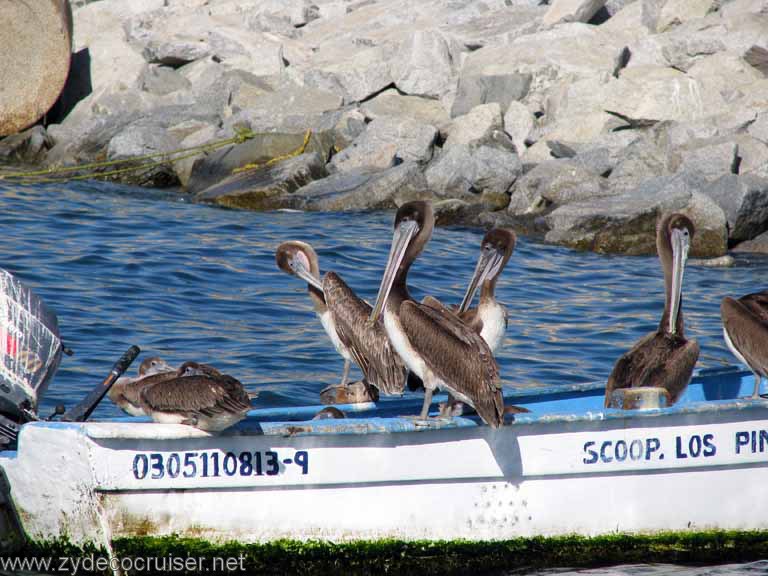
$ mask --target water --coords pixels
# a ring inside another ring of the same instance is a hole
[[[62,336],[76,354],[65,359],[41,407],[45,415],[59,402],[71,406],[107,374],[112,364],[130,344],[138,344],[146,355],[159,355],[171,362],[206,361],[239,378],[250,391],[259,391],[258,406],[317,403],[319,389],[340,379],[343,362],[331,345],[314,314],[303,284],[275,268],[274,248],[288,238],[310,241],[318,252],[322,271],[335,270],[365,298],[374,301],[390,242],[392,213],[353,214],[256,213],[193,205],[161,193],[95,183],[76,183],[63,186],[0,187],[0,226],[3,232],[0,264],[33,287],[58,314]],[[641,336],[656,328],[663,306],[663,279],[657,258],[606,256],[571,251],[522,238],[498,286],[498,296],[511,311],[505,347],[498,356],[505,385],[520,387],[605,380],[616,358]],[[716,366],[735,362],[723,343],[718,305],[723,295],[739,295],[762,288],[768,259],[740,257],[736,268],[722,269],[689,266],[684,279],[684,302],[688,335],[698,339],[702,351],[699,366]],[[458,303],[473,270],[481,238],[479,230],[438,229],[409,276],[415,297],[430,293],[447,303]],[[107,400],[98,407],[95,417],[114,417],[121,413]]]

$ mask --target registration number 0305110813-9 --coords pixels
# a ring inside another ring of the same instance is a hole
[[[136,480],[151,480],[183,478],[229,477],[272,476],[279,474],[282,467],[294,466],[303,475],[309,474],[309,459],[307,451],[295,451],[293,456],[282,458],[276,451],[254,452],[247,451],[239,452],[198,451],[200,452],[139,453],[134,456],[132,468],[133,475]]]

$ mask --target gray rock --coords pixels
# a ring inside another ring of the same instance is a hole
[[[498,103],[504,110],[508,107],[510,102],[523,99],[527,94],[533,77],[529,73],[491,74],[479,75],[462,73],[459,80],[456,96],[451,111],[451,116],[456,117],[466,114],[471,110],[480,105],[490,103]]]
[[[605,0],[554,0],[543,18],[542,23],[546,26],[551,26],[563,22],[588,22],[605,4]]]
[[[326,91],[336,93],[342,97],[344,104],[360,102],[381,91],[393,83],[393,79],[390,70],[390,63],[385,53],[377,47],[373,47],[358,52],[344,62],[329,64],[307,70],[304,75],[304,84]]]
[[[525,105],[517,101],[513,101],[509,105],[503,117],[504,130],[512,139],[516,150],[519,154],[523,152],[527,146],[527,142],[533,133],[535,125],[535,117]]]
[[[764,232],[753,239],[738,244],[732,248],[732,252],[759,253],[768,254],[768,232]]]
[[[340,172],[310,183],[298,190],[289,197],[285,197],[286,207],[311,211],[337,211],[383,209],[392,209],[407,201],[419,199],[425,199],[430,197],[425,177],[420,166],[414,162],[406,162],[383,171],[376,171],[368,169],[356,169],[345,172]]]
[[[512,185],[522,172],[522,166],[517,155],[510,151],[485,145],[458,144],[447,149],[429,165],[425,173],[429,187],[436,197],[441,199],[452,198],[460,199],[472,203],[481,203],[489,209],[500,209],[505,207],[509,201],[508,191]]]
[[[609,176],[609,183],[614,190],[628,190],[634,188],[646,179],[670,174],[667,152],[648,138],[640,138],[629,145],[622,152],[621,157],[614,167]]]
[[[332,158],[329,168],[332,172],[366,167],[383,169],[391,166],[395,160],[425,163],[432,159],[433,147],[438,134],[436,127],[400,119],[382,118],[370,122],[365,131],[347,147]]]
[[[715,257],[725,254],[727,237],[725,216],[720,208],[706,196],[695,191],[705,184],[696,175],[686,174],[675,175],[649,179],[636,189],[618,196],[568,204],[558,208],[546,216],[545,220],[550,229],[545,236],[547,241],[566,245],[574,248],[606,253],[641,254],[655,254],[656,222],[662,215],[671,211],[680,211],[689,215],[696,225],[697,229],[690,254],[700,257]]]
[[[659,135],[658,141],[671,149],[687,146],[691,141],[711,139],[718,137],[730,137],[745,130],[753,125],[757,116],[755,110],[743,109],[739,108],[722,114],[711,116],[694,121],[678,122],[667,122],[661,123],[655,127]]]
[[[715,11],[719,6],[716,0],[667,0],[662,5],[656,26],[657,31],[662,32],[673,27],[694,19],[702,18],[711,12]]]
[[[537,165],[518,180],[514,186],[507,211],[513,216],[540,213],[551,207],[610,195],[614,194],[604,179],[589,171],[572,160],[551,160]]]
[[[253,138],[242,143],[221,148],[205,156],[194,163],[188,185],[190,192],[197,194],[229,178],[235,170],[250,164],[263,165],[277,158],[294,154],[304,146],[305,134],[301,133],[256,133]],[[312,133],[306,147],[304,157],[316,153],[318,157],[324,159],[328,157],[333,141],[333,134],[329,132]],[[322,174],[326,173],[325,167]]]
[[[340,112],[333,127],[334,137],[334,147],[338,150],[342,150],[346,148],[366,130],[366,116],[359,108],[351,108]]]
[[[728,224],[730,241],[736,243],[751,240],[768,229],[768,179],[750,175],[731,175],[723,176],[702,189],[702,193],[711,198],[724,211]]]
[[[284,196],[291,194],[312,181],[326,176],[323,159],[316,152],[308,153],[268,166],[235,174],[216,184],[196,194],[194,200],[234,208],[239,208],[259,211],[275,209],[284,207]]]
[[[121,129],[109,142],[107,149],[107,159],[111,161],[131,159],[153,154],[174,152],[180,148],[180,143],[161,125],[140,120]],[[148,169],[124,174],[115,177],[117,180],[145,186],[160,188],[180,185],[179,181],[171,163],[165,163]],[[146,164],[148,160],[136,160],[136,165]],[[133,164],[121,164],[120,168],[127,168]]]
[[[145,71],[140,81],[140,85],[141,89],[147,92],[158,95],[166,95],[181,90],[185,90],[191,88],[191,83],[181,73],[174,69],[166,66],[150,65]]]
[[[473,224],[479,217],[482,212],[482,206],[475,203],[471,203],[457,199],[448,199],[432,203],[436,226],[447,226],[466,225]]]
[[[20,133],[0,139],[0,161],[8,163],[22,163],[31,164],[39,162],[43,157],[48,149],[53,146],[53,141],[42,126],[37,125]]]
[[[200,124],[195,130],[191,131],[179,125],[173,130],[175,137],[180,140],[180,147],[185,149],[203,145],[216,140],[217,134],[217,128],[212,125]],[[182,187],[187,188],[189,185],[195,163],[205,157],[205,153],[201,152],[194,155],[185,154],[183,158],[174,162],[173,167],[175,173]]]
[[[737,134],[732,137],[738,147],[738,168],[737,172],[740,174],[753,174],[763,176],[768,176],[768,144],[749,135],[750,134]]]
[[[444,132],[452,121],[449,114],[439,101],[415,96],[401,95],[394,89],[390,89],[361,104],[360,108],[367,118],[374,119],[387,117],[394,118],[406,118],[419,123],[435,126],[439,131]]]
[[[757,115],[756,119],[748,126],[747,131],[753,137],[766,143],[768,143],[768,111]]]
[[[448,130],[444,148],[448,149],[453,146],[476,143],[483,143],[498,137],[498,134],[503,133],[503,120],[499,103],[491,103],[478,106],[465,115],[455,118]]]
[[[738,165],[738,145],[731,140],[712,139],[714,140],[694,141],[687,145],[672,151],[670,156],[669,167],[673,172],[682,171],[694,172],[710,181],[714,180],[725,174],[735,173]]]
[[[392,76],[398,89],[406,94],[438,99],[451,90],[455,84],[456,71],[449,43],[441,32],[433,30],[417,30],[410,35],[400,48],[392,63]]]

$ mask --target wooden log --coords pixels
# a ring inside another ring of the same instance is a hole
[[[72,14],[69,0],[0,0],[0,54],[4,54],[0,66],[0,136],[18,133],[34,123],[46,113],[56,101],[66,81],[70,67],[72,34]]]

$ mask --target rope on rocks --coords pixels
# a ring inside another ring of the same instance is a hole
[[[305,133],[303,143],[295,150],[290,152],[273,158],[263,163],[250,163],[233,170],[233,174],[237,174],[242,172],[265,167],[270,166],[278,162],[298,156],[304,153],[311,139],[312,132],[309,128]]]
[[[0,181],[7,180],[22,183],[44,183],[109,177],[132,172],[148,171],[159,166],[172,163],[195,156],[203,152],[209,152],[230,145],[243,143],[255,137],[256,133],[249,129],[241,128],[235,128],[236,135],[231,138],[173,151],[154,153],[136,157],[68,166],[51,167],[46,169],[24,172],[17,172],[4,174],[0,173]],[[137,163],[141,164],[106,171],[102,169],[123,165]]]

